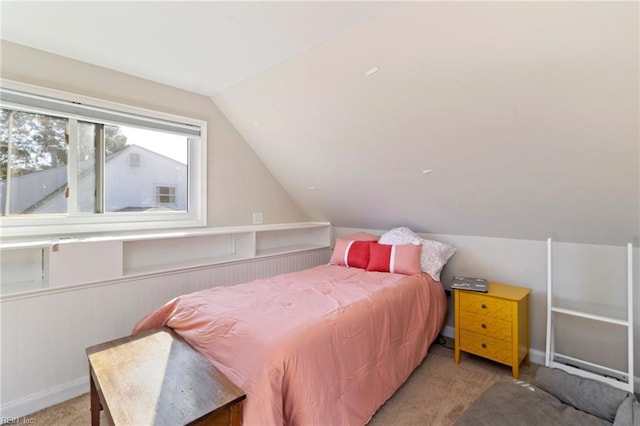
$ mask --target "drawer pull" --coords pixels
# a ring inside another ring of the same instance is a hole
[[[486,343],[482,343],[481,345],[484,349],[485,348],[487,347]]]
[[[487,327],[488,326],[484,323],[482,323],[481,326],[481,328],[486,329]]]
[[[482,309],[486,309],[487,308],[486,304],[482,304],[481,307]]]

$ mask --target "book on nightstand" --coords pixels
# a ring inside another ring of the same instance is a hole
[[[488,291],[488,283],[486,279],[482,278],[476,278],[453,276],[450,286],[452,289],[456,289],[473,291],[487,293]]]

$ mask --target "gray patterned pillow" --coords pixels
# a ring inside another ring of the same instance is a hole
[[[398,227],[385,232],[380,238],[378,244],[410,244],[416,242],[422,243],[421,262],[421,267],[422,271],[428,273],[435,281],[440,281],[440,274],[442,269],[455,253],[456,249],[446,244],[439,242],[422,238],[407,227]]]

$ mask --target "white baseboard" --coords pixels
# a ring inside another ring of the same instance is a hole
[[[530,362],[540,365],[545,365],[545,359],[546,355],[545,351],[534,349],[530,349],[529,356]],[[454,326],[446,325],[440,334],[444,336],[453,339],[455,331]],[[634,385],[635,393],[640,393],[640,377],[634,375]]]
[[[545,365],[545,360],[546,352],[535,349],[531,349],[530,347],[529,354],[529,358],[530,362],[540,365]]]
[[[89,381],[88,376],[72,382],[47,390],[47,391],[34,394],[27,397],[12,401],[5,404],[0,407],[0,416],[2,419],[23,417],[45,408],[52,406],[89,392]]]
[[[449,338],[454,339],[455,332],[454,331],[454,326],[446,325],[444,328],[441,332],[442,335]]]

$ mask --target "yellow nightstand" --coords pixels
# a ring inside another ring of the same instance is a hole
[[[455,345],[454,362],[459,363],[461,350],[511,366],[514,379],[519,377],[519,365],[524,359],[525,365],[529,366],[529,299],[530,289],[499,283],[489,282],[487,294],[465,290],[454,289],[455,317]]]

